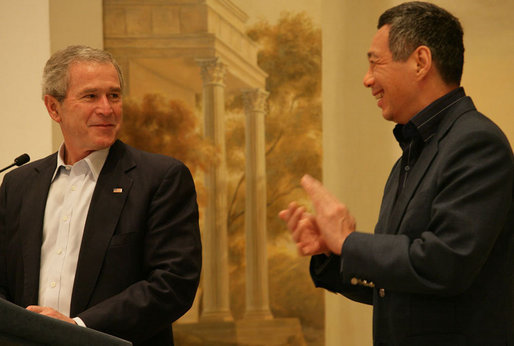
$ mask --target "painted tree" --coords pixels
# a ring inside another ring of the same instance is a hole
[[[275,26],[265,22],[259,22],[247,34],[262,46],[258,56],[258,65],[268,73],[267,85],[269,111],[266,119],[266,157],[268,188],[268,213],[274,218],[269,220],[273,225],[276,218],[274,212],[284,207],[282,201],[304,196],[300,190],[298,197],[294,191],[299,188],[299,181],[305,172],[320,178],[321,172],[321,35],[320,30],[313,25],[309,17],[304,13],[293,15],[285,12]],[[244,122],[242,117],[233,116],[227,122],[228,134],[227,139],[229,172],[241,172],[240,177],[234,185],[234,197],[230,202],[229,226],[244,214],[244,198],[240,198],[244,192],[242,188],[244,179]],[[229,103],[228,110],[234,113],[242,112],[241,96],[237,96]],[[277,223],[277,227],[271,227],[271,237],[281,236],[283,233]]]
[[[190,170],[195,179],[195,183],[199,196],[200,203],[205,192],[202,183],[199,178],[200,172],[204,172],[210,164],[216,162],[217,154],[214,146],[204,139],[199,130],[199,119],[186,104],[178,100],[167,100],[164,96],[156,94],[148,94],[139,102],[135,100],[126,100],[123,107],[124,121],[120,135],[121,139],[130,145],[149,152],[158,153],[174,157],[184,162]]]
[[[308,259],[298,257],[284,224],[277,217],[278,211],[285,208],[291,200],[306,200],[306,196],[298,183],[306,172],[320,179],[322,150],[321,145],[321,33],[305,13],[296,14],[284,13],[274,26],[263,20],[248,31],[248,35],[262,46],[258,56],[258,64],[269,76],[267,80],[268,102],[268,113],[265,120],[266,128],[267,204],[269,255],[270,297],[273,313],[277,316],[298,316],[304,326],[317,330],[318,340],[308,344],[321,344],[318,336],[323,325],[323,297],[321,291],[314,288],[308,274]],[[233,291],[244,290],[244,210],[245,206],[244,189],[244,120],[241,96],[236,96],[229,103],[227,108],[231,114],[227,122],[227,164],[233,178],[230,185],[233,197],[229,202],[228,224],[230,237],[231,283]],[[244,295],[232,295],[232,311],[237,318],[242,315],[244,308]],[[306,335],[306,339],[317,339]]]

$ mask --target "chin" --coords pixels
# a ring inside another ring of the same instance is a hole
[[[107,139],[101,139],[96,141],[96,150],[100,150],[109,147],[115,142],[116,138],[111,138]]]
[[[390,121],[394,121],[394,117],[390,114],[383,112],[382,115],[385,120]]]

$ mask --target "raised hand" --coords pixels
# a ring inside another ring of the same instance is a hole
[[[334,196],[317,180],[306,174],[301,181],[302,186],[309,196],[312,202],[315,213],[314,218],[322,238],[328,248],[332,253],[340,255],[343,243],[348,235],[354,231],[356,227],[354,218],[349,212],[346,206],[343,204]]]
[[[286,222],[292,236],[293,241],[295,241],[299,254],[303,256],[310,256],[323,253],[328,254],[329,252],[328,248],[321,236],[321,234],[314,217],[310,214],[306,212],[304,207],[299,206],[295,201],[289,204],[288,209],[283,210],[279,213],[279,217]]]

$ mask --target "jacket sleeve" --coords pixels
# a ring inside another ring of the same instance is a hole
[[[334,255],[329,256],[321,255],[311,257],[310,268],[310,273],[316,287],[321,287],[335,293],[339,293],[354,301],[366,304],[372,304],[373,292],[372,288],[353,285],[344,282],[341,270],[341,257]]]

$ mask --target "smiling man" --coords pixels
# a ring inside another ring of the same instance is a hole
[[[184,314],[192,304],[199,281],[201,266],[201,249],[195,188],[189,171],[183,163],[170,157],[147,153],[133,148],[116,139],[122,120],[122,101],[123,79],[119,66],[109,53],[84,46],[71,46],[54,54],[47,62],[43,76],[43,98],[50,117],[60,125],[64,141],[57,153],[13,171],[5,176],[0,191],[0,296],[34,312],[108,333],[131,341],[136,345],[173,345],[171,323]]]
[[[369,68],[364,77],[364,85],[371,90],[385,119],[396,123],[394,134],[404,153],[394,166],[385,187],[379,218],[373,234],[356,231],[356,223],[346,206],[340,202],[315,179],[305,175],[301,183],[313,202],[315,216],[294,202],[278,215],[287,223],[301,255],[312,255],[310,270],[315,285],[344,295],[352,300],[373,305],[373,339],[375,345],[452,345],[514,345],[514,222],[513,197],[514,161],[511,146],[499,128],[477,110],[460,85],[464,58],[463,31],[458,19],[440,7],[425,2],[408,2],[392,8],[382,14],[368,53]]]
[[[63,98],[58,95],[44,94],[45,105],[51,118],[60,125],[64,139],[64,161],[68,164],[73,164],[87,156],[94,151],[110,147],[116,139],[122,120],[122,108],[121,87],[117,70],[113,64],[94,62],[78,62],[70,63],[67,95]]]

